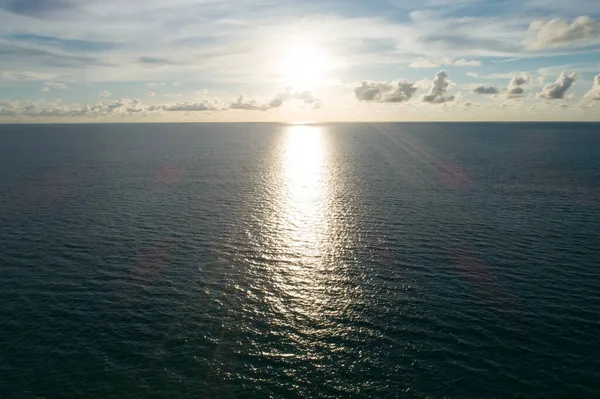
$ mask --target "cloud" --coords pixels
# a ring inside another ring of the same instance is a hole
[[[287,89],[284,93],[279,93],[268,103],[267,108],[279,108],[285,101],[294,99],[302,101],[305,104],[313,104],[320,101],[320,99],[316,98],[312,92],[310,91],[295,92],[291,89]]]
[[[115,42],[82,40],[80,39],[73,39],[47,35],[42,35],[27,33],[17,33],[10,36],[10,38],[22,43],[26,43],[57,48],[68,51],[80,52],[101,52],[117,48],[119,44]]]
[[[14,116],[18,113],[20,106],[20,102],[18,101],[2,101],[4,102],[0,102],[0,116]]]
[[[477,73],[473,72],[468,72],[467,71],[466,76],[477,78],[479,75]]]
[[[592,88],[584,95],[579,105],[586,106],[591,106],[593,105],[600,106],[600,74],[595,76]]]
[[[111,93],[107,91],[102,91],[98,94],[103,97],[107,97],[111,95]]]
[[[115,64],[109,62],[107,56],[97,57],[79,54],[75,55],[69,54],[62,51],[57,51],[47,48],[24,47],[14,41],[0,40],[0,54],[4,57],[2,61],[11,60],[17,64],[27,68],[33,65],[45,67],[64,68],[84,68],[92,66],[104,67],[115,66]]]
[[[430,60],[426,59],[419,59],[421,60],[414,61],[409,64],[410,69],[411,68],[437,68],[441,66],[441,64],[437,61]]]
[[[54,15],[62,11],[67,11],[76,8],[76,2],[69,0],[9,0],[0,2],[0,7],[9,11],[15,14],[37,17],[41,17],[50,15]]]
[[[233,109],[255,111],[265,111],[267,110],[281,107],[287,100],[298,100],[306,104],[312,104],[314,109],[320,107],[320,99],[314,96],[314,95],[311,91],[295,92],[289,87],[285,92],[276,94],[270,101],[265,104],[259,103],[252,99],[249,100],[244,98],[243,96],[239,96],[236,101],[230,103],[229,109]]]
[[[216,103],[211,102],[207,100],[204,100],[199,102],[189,102],[179,103],[172,105],[167,105],[157,106],[162,110],[170,112],[181,111],[215,111],[220,110]]]
[[[489,87],[479,86],[473,90],[473,93],[480,94],[487,94],[492,95],[499,94],[500,90],[496,87],[491,86]]]
[[[316,98],[312,92],[310,91],[304,91],[302,92],[298,92],[294,93],[292,97],[305,103],[306,104],[312,104],[316,102],[320,102],[320,99]]]
[[[524,93],[524,89],[522,86],[530,82],[530,76],[526,73],[522,73],[513,76],[505,92],[508,98],[517,98],[522,97]]]
[[[406,79],[401,79],[394,82],[379,82],[363,81],[360,86],[355,88],[354,91],[355,95],[359,101],[364,102],[396,103],[410,100],[417,89],[415,86],[416,82],[411,82]]]
[[[598,38],[600,35],[600,24],[588,16],[579,16],[572,23],[558,18],[547,21],[541,20],[532,21],[529,27],[526,43],[533,49],[541,49],[566,46],[572,44],[582,44],[584,41]]]
[[[91,106],[69,105],[64,105],[60,102],[45,103],[31,102],[27,101],[23,105],[17,104],[10,109],[11,115],[22,115],[32,117],[68,117],[85,116],[106,115],[120,107],[122,105],[109,104],[105,105],[101,103]],[[0,114],[8,114],[8,113],[0,111]]]
[[[145,56],[143,56],[138,58],[138,62],[143,64],[156,65],[170,65],[174,64],[173,62],[165,58],[155,57]]]
[[[151,97],[153,97],[157,94],[156,93],[152,91],[148,91],[146,94],[146,96]]]
[[[129,115],[142,114],[148,109],[143,106],[141,101],[136,99],[132,100],[124,98],[113,102],[105,103],[99,102],[92,105],[86,105],[74,104],[70,105],[64,104],[59,100],[48,103],[27,101],[22,105],[18,102],[5,102],[0,105],[0,115],[6,116],[13,115],[22,115],[34,118],[43,117],[49,118],[78,117],[99,117],[111,115],[115,115],[124,116]]]
[[[453,95],[449,96],[447,94],[447,90],[450,84],[448,80],[448,76],[446,72],[442,70],[436,73],[434,80],[431,82],[431,86],[428,94],[422,96],[421,101],[429,103],[440,104],[452,101],[456,98]]]
[[[477,67],[482,65],[481,61],[476,60],[472,60],[460,59],[454,62],[455,67],[456,66],[470,66]]]
[[[261,104],[253,100],[246,99],[242,96],[230,104],[228,108],[224,108],[221,101],[216,99],[210,100],[189,101],[172,104],[159,104],[146,106],[138,99],[131,100],[126,98],[106,103],[100,102],[96,104],[83,106],[78,104],[70,105],[63,104],[58,100],[52,103],[42,102],[26,102],[23,106],[18,102],[0,102],[0,116],[7,116],[22,115],[36,118],[41,117],[51,118],[60,117],[98,117],[114,115],[125,116],[154,114],[158,112],[190,112],[223,111],[227,109],[254,110],[264,111],[281,106],[284,101],[297,100],[310,105],[314,109],[322,107],[321,101],[311,91],[297,92],[289,90],[275,96],[269,103]]]
[[[278,94],[269,102],[268,107],[271,108],[277,108],[281,106],[286,99],[288,99],[288,95],[284,94]]]
[[[40,91],[44,92],[48,92],[52,89],[67,89],[67,87],[64,83],[48,81],[46,82],[45,83],[43,89]]]
[[[563,71],[557,79],[555,83],[551,84],[545,86],[542,90],[537,96],[538,98],[550,100],[559,99],[563,99],[566,93],[573,84],[578,78],[578,74],[575,72],[568,74]]]
[[[245,100],[243,96],[239,96],[235,102],[230,103],[229,109],[246,110],[255,111],[259,110],[260,111],[265,111],[271,107],[268,105],[263,105],[259,104],[254,100]],[[276,105],[278,106],[282,104]],[[273,101],[276,99],[272,100]]]
[[[0,106],[9,109],[16,109],[19,107],[20,103],[19,101],[2,101],[4,102],[0,102]]]
[[[452,65],[461,67],[465,66],[478,67],[482,65],[481,61],[475,60],[468,60],[463,58],[454,61],[451,59],[442,59],[438,60],[424,59],[420,59],[416,61],[411,62],[409,65],[410,68],[438,68],[443,65]]]
[[[52,74],[33,72],[27,71],[20,72],[12,71],[0,71],[0,78],[3,79],[13,81],[26,81],[41,80],[52,79],[57,76]]]
[[[47,87],[59,89],[65,89],[68,87],[63,83],[58,82],[54,82],[48,81],[50,82],[45,82],[45,86]]]

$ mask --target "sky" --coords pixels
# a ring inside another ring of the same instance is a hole
[[[0,0],[0,122],[87,122],[260,121],[295,122],[322,121],[459,121],[600,120],[600,7],[597,0],[373,0],[366,1],[326,0],[118,0]]]

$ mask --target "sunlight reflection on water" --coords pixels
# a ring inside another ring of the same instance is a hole
[[[300,263],[307,264],[319,257],[320,252],[319,245],[323,240],[327,228],[326,217],[326,209],[328,205],[326,189],[326,161],[322,128],[298,125],[290,127],[285,139],[285,147],[282,160],[283,196],[283,208],[280,215],[285,221],[284,228],[285,235],[282,239]]]
[[[286,129],[280,149],[280,189],[278,206],[273,214],[276,239],[269,241],[277,247],[268,249],[279,253],[278,261],[270,270],[273,291],[272,304],[278,311],[278,320],[272,322],[286,324],[294,333],[287,337],[294,345],[296,354],[301,357],[322,358],[327,351],[319,347],[324,337],[338,334],[338,317],[348,310],[347,306],[356,294],[344,265],[344,259],[347,235],[343,232],[344,226],[336,226],[336,203],[333,199],[335,188],[333,158],[328,144],[326,127],[297,124]]]

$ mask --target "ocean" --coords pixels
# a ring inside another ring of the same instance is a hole
[[[396,397],[419,398],[600,398],[600,124],[568,123],[359,123],[353,124],[132,124],[0,125],[0,398],[109,398],[166,397],[173,398],[339,398]]]

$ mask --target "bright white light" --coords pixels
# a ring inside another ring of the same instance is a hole
[[[310,90],[315,89],[319,84],[323,82],[327,72],[331,67],[331,62],[328,55],[322,50],[316,47],[303,44],[293,44],[287,51],[283,58],[281,66],[281,71],[287,86],[291,86],[295,91]]]

